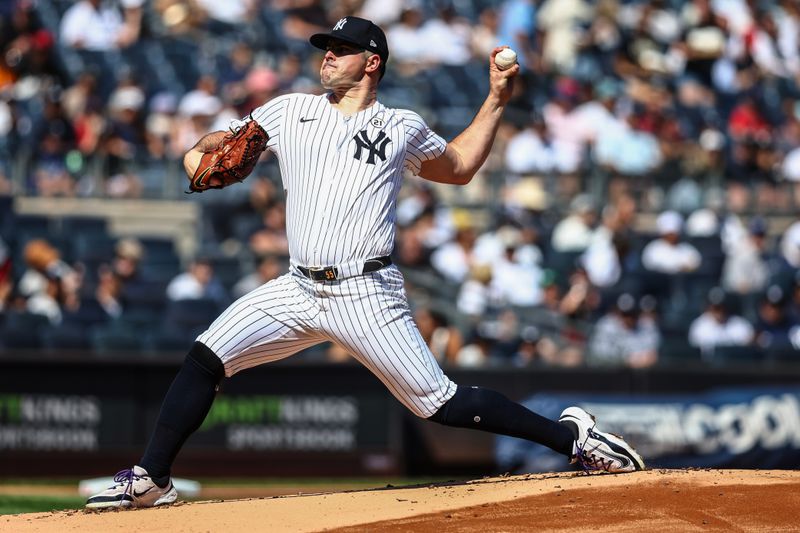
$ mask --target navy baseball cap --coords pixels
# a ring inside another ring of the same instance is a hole
[[[330,40],[334,39],[345,42],[378,54],[381,59],[380,72],[382,78],[384,74],[389,54],[386,37],[382,29],[369,20],[353,16],[348,16],[340,19],[329,33],[320,33],[312,35],[309,40],[314,47],[325,50]]]

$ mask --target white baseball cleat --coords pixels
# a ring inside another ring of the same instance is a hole
[[[88,499],[85,508],[98,509],[114,507],[131,508],[138,508],[153,507],[172,503],[176,501],[178,494],[171,479],[166,487],[161,488],[154,483],[146,470],[138,466],[135,466],[131,469],[120,471],[114,477],[114,485]]]
[[[559,418],[559,422],[570,427],[575,435],[575,442],[573,448],[571,463],[577,463],[586,471],[605,471],[613,473],[631,472],[645,469],[644,462],[640,455],[628,444],[621,438],[615,435],[599,431],[595,428],[596,422],[594,417],[581,408],[572,406],[564,410]]]

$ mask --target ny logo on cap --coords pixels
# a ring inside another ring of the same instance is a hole
[[[342,18],[337,22],[333,28],[333,32],[334,31],[342,30],[347,21],[347,17],[343,17],[345,18]]]

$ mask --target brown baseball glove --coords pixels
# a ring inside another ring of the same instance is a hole
[[[204,154],[190,182],[191,192],[202,192],[208,189],[219,189],[244,180],[253,170],[261,154],[266,148],[268,136],[264,129],[251,116],[251,120],[237,130],[225,136],[217,148]]]

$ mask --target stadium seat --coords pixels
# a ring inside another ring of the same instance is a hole
[[[109,315],[94,297],[81,298],[80,306],[75,311],[65,311],[63,314],[63,322],[67,324],[72,324],[82,328],[87,328],[96,325],[107,323],[110,319]]]
[[[168,303],[164,321],[169,326],[184,330],[190,330],[196,327],[207,327],[217,316],[221,310],[219,304],[215,301],[210,299],[202,298],[200,299],[189,299],[173,301]]]
[[[686,338],[675,334],[673,335],[664,335],[658,350],[660,363],[664,363],[668,364],[673,363],[700,362],[702,358],[700,349],[694,346],[690,345]]]
[[[154,314],[162,313],[166,308],[167,301],[166,296],[166,282],[160,281],[148,281],[144,282],[138,282],[127,284],[123,287],[121,298],[124,313],[133,312],[138,312]]]
[[[34,349],[43,347],[42,334],[45,328],[49,325],[49,321],[47,317],[42,315],[24,312],[16,312],[12,311],[7,314],[0,333],[0,342],[6,348]]]
[[[16,215],[5,217],[5,226],[2,232],[4,239],[15,240],[20,243],[23,242],[20,236],[24,235],[28,240],[36,238],[49,238],[52,232],[50,220],[48,217],[41,215],[24,215],[16,214]]]
[[[43,347],[52,350],[60,349],[73,350],[88,350],[91,346],[90,338],[87,329],[78,324],[63,323],[56,326],[48,326],[43,330],[42,335]]]
[[[79,216],[61,218],[60,233],[67,236],[82,235],[87,235],[103,237],[108,235],[108,222],[106,218],[99,217]]]
[[[181,272],[181,266],[179,260],[175,258],[170,259],[166,258],[162,258],[157,261],[146,260],[141,263],[140,270],[142,278],[150,282],[154,282],[161,283],[165,285]]]
[[[147,350],[154,353],[167,352],[185,352],[189,350],[196,338],[206,327],[195,327],[191,329],[184,330],[168,326],[147,334],[145,341],[145,346]]]
[[[176,252],[174,239],[165,237],[141,237],[138,239],[144,249],[144,256],[143,261],[156,263],[161,262],[170,262],[179,260]]]
[[[97,234],[86,234],[78,233],[70,236],[72,241],[72,254],[75,260],[98,261],[111,261],[115,255],[115,239],[107,235]]]
[[[754,364],[763,362],[765,358],[765,354],[760,348],[752,346],[715,346],[711,359],[712,363],[719,365],[740,364]]]
[[[91,334],[91,344],[93,349],[96,353],[103,354],[126,351],[124,352],[130,352],[141,351],[144,345],[143,338],[143,332],[128,325],[115,322],[109,325],[95,329]]]
[[[214,275],[228,290],[242,277],[242,271],[240,262],[237,257],[218,257],[211,259],[211,263],[214,270]]]

